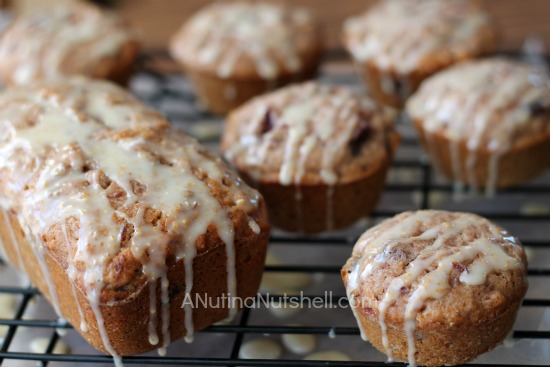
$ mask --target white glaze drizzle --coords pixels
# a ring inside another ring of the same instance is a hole
[[[18,246],[18,242],[15,235],[14,230],[9,217],[7,211],[2,209],[2,213],[4,217],[5,225],[7,226],[10,239],[10,240],[15,251],[17,255],[17,259],[19,266],[22,270],[25,270],[25,264],[22,257],[21,252]],[[7,260],[7,256],[3,259]]]
[[[41,236],[53,223],[64,223],[68,217],[79,218],[79,229],[75,256],[68,258],[70,276],[74,288],[76,263],[87,263],[82,275],[86,297],[95,315],[97,326],[105,348],[120,366],[121,360],[110,343],[102,312],[101,296],[104,286],[104,273],[111,259],[120,252],[124,227],[112,219],[117,216],[133,226],[134,232],[129,246],[134,258],[142,263],[144,274],[151,280],[149,330],[151,343],[156,345],[159,311],[156,305],[156,281],[160,280],[163,349],[170,343],[169,286],[165,262],[169,245],[174,246],[171,240],[181,238],[181,245],[174,248],[176,259],[184,259],[186,278],[186,293],[193,291],[193,261],[196,254],[195,242],[212,224],[225,245],[227,256],[227,285],[229,296],[236,296],[234,229],[228,212],[211,193],[209,187],[192,173],[194,169],[202,170],[212,180],[225,178],[234,183],[226,189],[236,198],[235,207],[247,212],[258,206],[259,194],[243,185],[240,179],[223,165],[219,158],[213,161],[194,140],[180,133],[169,131],[167,122],[155,112],[148,109],[120,89],[107,83],[82,79],[70,79],[56,89],[33,92],[17,89],[0,96],[0,122],[8,133],[8,143],[0,149],[0,169],[9,169],[12,176],[4,189],[20,199],[9,204],[18,207],[24,230],[33,229],[34,233],[27,233],[50,289],[52,301],[57,305],[56,292],[43,257]],[[101,184],[102,173],[124,191],[123,203],[116,210],[110,203]],[[165,215],[165,233],[145,221],[146,208],[161,210]],[[20,106],[35,105],[43,108],[32,126],[26,126],[25,109]],[[156,129],[162,142],[151,142],[138,132],[140,128]],[[14,168],[20,163],[16,158],[22,150],[40,170],[31,167]],[[187,338],[193,337],[192,310],[184,309]],[[38,174],[37,182],[31,182],[26,169]],[[86,158],[91,160],[92,170],[83,173]],[[124,210],[128,204],[138,208],[133,215]],[[123,131],[130,132],[115,139],[108,137]],[[30,183],[31,189],[22,192],[19,188]],[[133,187],[139,183],[145,188],[141,192]],[[234,317],[236,310],[230,307],[229,316]],[[47,155],[53,149],[56,153],[55,158]],[[157,156],[164,157],[164,161],[157,161]]]
[[[64,4],[30,13],[17,19],[4,35],[0,44],[0,58],[5,59],[12,69],[10,78],[13,83],[23,85],[38,79],[52,80],[63,76],[66,72],[65,61],[72,57],[79,45],[86,45],[86,59],[82,58],[71,66],[76,67],[78,73],[86,74],[103,58],[117,53],[124,44],[135,39],[135,34],[125,26],[118,17],[111,13],[106,13],[91,4]],[[9,60],[15,60],[9,64]]]
[[[251,60],[258,75],[265,80],[274,80],[285,70],[295,73],[302,69],[301,52],[312,44],[316,37],[312,22],[311,14],[303,8],[295,8],[266,3],[250,3],[249,2],[216,3],[204,8],[192,17],[180,30],[174,39],[171,47],[173,55],[184,60],[196,59],[202,65],[217,65],[217,75],[222,78],[230,78],[234,73],[242,57]],[[274,89],[268,82],[268,90]]]
[[[6,249],[2,235],[0,233],[0,258],[5,261],[8,261],[8,257],[7,254]],[[4,212],[3,211],[0,206],[0,211]],[[6,225],[8,225],[7,223],[6,221]]]
[[[488,15],[471,1],[455,0],[442,2],[437,0],[424,0],[420,2],[403,0],[387,0],[380,2],[363,14],[347,19],[344,24],[344,39],[349,50],[357,61],[372,61],[380,68],[384,70],[394,70],[403,75],[408,74],[424,61],[426,57],[440,50],[450,51],[451,55],[466,53],[475,53],[482,50],[484,39],[478,35],[492,27]],[[388,92],[393,91],[393,82],[389,83],[382,80],[381,86]]]
[[[401,295],[403,287],[411,289],[411,294],[406,303],[403,318],[408,347],[408,361],[411,366],[415,366],[415,351],[414,332],[416,328],[416,315],[429,299],[437,299],[444,296],[450,291],[449,276],[454,264],[472,260],[469,266],[462,271],[459,277],[460,282],[467,285],[483,285],[488,274],[497,271],[505,271],[524,267],[523,263],[517,258],[510,256],[504,249],[503,244],[520,246],[516,239],[503,230],[484,219],[475,215],[459,213],[427,228],[426,223],[433,222],[438,214],[446,215],[451,213],[432,211],[420,211],[412,213],[404,213],[369,230],[360,238],[354,248],[349,270],[346,290],[349,297],[359,293],[362,283],[374,269],[385,263],[393,247],[415,241],[432,241],[432,243],[421,250],[405,269],[404,273],[391,281],[378,305],[379,322],[382,332],[382,341],[389,361],[393,360],[392,349],[387,336],[386,313]],[[466,229],[474,227],[484,230],[481,236],[463,245],[455,244]]]
[[[78,297],[76,288],[75,284],[76,280],[76,271],[75,264],[71,262],[68,266],[67,270],[67,274],[70,281],[71,289],[73,296],[80,318],[80,323],[79,327],[82,332],[88,332],[88,326],[85,320],[83,310]],[[65,243],[68,249],[70,247],[68,238],[66,230],[66,223],[62,224],[62,229]]]
[[[441,132],[451,141],[450,152],[455,186],[459,187],[464,183],[468,183],[473,193],[477,190],[478,186],[483,185],[487,196],[494,196],[498,181],[500,157],[512,148],[519,130],[535,135],[550,132],[544,125],[530,122],[530,104],[537,101],[543,105],[550,104],[550,83],[533,84],[530,77],[535,74],[548,81],[548,76],[525,64],[496,58],[487,60],[463,63],[442,72],[426,81],[417,94],[410,99],[406,109],[412,119],[422,121],[425,131],[427,149],[432,151],[431,156],[436,159],[433,138],[427,138]],[[487,181],[483,183],[477,182],[475,170],[480,150],[488,151],[490,155],[487,171]],[[465,143],[468,151],[465,165],[467,175],[463,178],[458,146]]]

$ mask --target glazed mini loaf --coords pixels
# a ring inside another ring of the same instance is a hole
[[[393,129],[391,116],[382,109],[344,88],[310,82],[287,87],[268,95],[258,97],[231,113],[226,122],[221,147],[225,158],[234,165],[245,179],[260,190],[267,200],[272,224],[289,231],[316,232],[346,227],[373,210],[381,193],[386,173],[399,139]]]
[[[269,230],[264,202],[260,195],[241,181],[233,171],[190,137],[170,127],[166,119],[111,83],[78,78],[6,91],[0,95],[0,127],[2,131],[0,157],[0,196],[3,214],[0,218],[0,231],[4,249],[12,263],[27,273],[60,314],[72,324],[91,345],[114,356],[136,354],[167,346],[171,341],[184,336],[192,340],[194,330],[201,329],[236,313],[236,309],[227,301],[216,309],[195,299],[215,301],[222,296],[247,297],[255,295],[261,279]]]
[[[490,52],[495,48],[496,40],[494,28],[487,14],[476,0],[426,0],[420,1],[398,0],[381,1],[362,15],[350,18],[344,23],[343,38],[344,45],[350,53],[369,93],[375,100],[400,109],[407,98],[419,85],[424,78],[458,61],[478,56]]]
[[[170,47],[172,56],[181,64],[194,85],[196,93],[204,105],[214,112],[224,114],[237,107],[250,98],[289,83],[311,79],[315,74],[320,61],[321,43],[315,22],[310,12],[303,8],[271,2],[234,2],[218,2],[205,7],[184,24],[172,39]]]
[[[354,247],[352,256],[341,271],[350,302],[364,339],[369,341],[392,360],[408,361],[411,366],[419,365],[436,366],[461,364],[471,360],[502,342],[513,326],[518,309],[527,290],[526,270],[527,262],[523,248],[517,239],[495,224],[474,214],[439,211],[420,211],[402,213],[366,231]]]
[[[109,79],[124,85],[130,77],[138,50],[138,46],[135,33],[114,14],[104,12],[96,6],[82,2],[72,2],[34,11],[17,18],[7,30],[0,36],[0,76],[4,83],[11,85],[21,85],[39,81],[49,81],[70,75],[84,75],[96,78]]]
[[[528,180],[544,171],[550,164],[550,78],[545,71],[523,63],[499,58],[477,61],[470,61],[455,66],[428,79],[408,103],[406,110],[418,131],[422,142],[436,169],[445,176],[457,182],[458,188],[466,183],[473,189],[484,187],[488,195],[492,195],[497,187],[508,187]]]

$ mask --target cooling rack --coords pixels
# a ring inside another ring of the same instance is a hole
[[[156,366],[165,365],[206,366],[299,366],[310,367],[333,366],[405,366],[400,363],[385,363],[385,357],[359,338],[359,331],[349,309],[339,309],[334,305],[346,306],[345,293],[339,277],[340,267],[349,255],[356,239],[365,229],[381,220],[405,210],[430,208],[473,211],[499,223],[521,238],[531,260],[528,273],[531,286],[509,341],[504,345],[474,361],[470,366],[542,366],[550,364],[550,173],[530,183],[501,192],[493,199],[477,197],[456,201],[450,184],[440,180],[431,169],[418,146],[414,133],[406,122],[398,122],[398,129],[402,136],[402,142],[390,172],[384,195],[376,212],[350,229],[314,237],[297,236],[274,231],[271,238],[270,249],[283,260],[282,264],[268,265],[265,270],[266,274],[306,274],[311,281],[304,295],[304,300],[322,297],[325,301],[324,308],[304,311],[287,319],[278,319],[262,308],[245,308],[232,324],[212,326],[198,334],[194,345],[189,346],[177,341],[163,358],[154,354],[123,358],[126,365]],[[85,344],[71,326],[53,316],[53,312],[27,315],[29,310],[44,301],[38,290],[31,286],[12,284],[0,277],[0,296],[7,294],[16,295],[18,304],[12,318],[0,320],[0,327],[8,329],[0,345],[0,365],[81,366],[109,365],[113,360],[89,348],[72,348],[72,354],[53,353],[60,340]],[[222,119],[209,114],[198,105],[189,84],[175,69],[162,67],[163,72],[158,71],[160,65],[171,64],[164,51],[145,54],[129,87],[137,96],[167,115],[174,124],[190,133],[215,151],[222,127]],[[350,355],[354,361],[306,361],[287,351],[280,360],[246,360],[237,358],[244,341],[256,338],[278,338],[283,334],[313,334],[318,336],[318,350],[339,350]],[[319,78],[321,81],[359,89],[359,84],[348,64],[340,61],[341,55],[331,54]],[[32,353],[16,345],[20,333],[25,344],[25,334],[37,330],[48,337],[44,353]],[[271,295],[272,299],[282,299],[283,293]]]

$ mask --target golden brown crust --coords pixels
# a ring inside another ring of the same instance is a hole
[[[306,58],[304,70],[297,75],[292,74],[281,76],[273,80],[253,79],[232,79],[220,78],[214,74],[193,69],[192,67],[184,67],[187,76],[191,81],[198,98],[211,112],[221,115],[226,115],[254,97],[258,96],[289,84],[313,79],[317,73],[319,53],[315,53]]]
[[[139,279],[131,284],[137,288],[131,291],[127,289],[120,289],[110,294],[101,305],[101,309],[112,345],[117,353],[124,356],[139,354],[158,348],[150,343],[148,339],[147,318],[150,312],[149,281],[140,274]],[[261,280],[269,235],[269,227],[265,205],[262,204],[257,217],[261,231],[261,235],[254,234],[242,220],[237,222],[236,243],[237,295],[242,298],[255,296]],[[94,347],[104,352],[106,351],[99,333],[96,319],[85,292],[81,286],[77,286],[77,297],[89,330],[85,332],[79,329],[81,318],[71,288],[65,266],[48,253],[45,258],[57,291],[57,296],[63,316]],[[8,212],[10,223],[0,214],[0,234],[10,262],[26,273],[35,286],[52,302],[51,296],[35,254],[18,222],[15,212]],[[215,304],[217,297],[227,293],[226,279],[227,275],[225,245],[217,238],[216,242],[210,242],[211,249],[197,256],[194,262],[194,270],[195,282],[193,295],[209,295]],[[176,340],[186,335],[182,304],[184,299],[185,271],[183,261],[179,260],[168,265],[168,276],[170,283],[170,332],[171,340]],[[198,307],[192,311],[195,330],[201,330],[227,317],[228,307],[212,308]],[[160,287],[157,287],[157,306],[160,310]],[[11,229],[18,240],[15,246],[11,240]],[[21,253],[24,264],[19,264],[17,253]],[[161,338],[160,322],[158,332]],[[126,272],[130,270],[123,266]]]
[[[134,32],[123,22],[113,14],[105,12],[93,5],[81,2],[55,6],[26,14],[17,19],[2,35],[0,42],[0,54],[2,58],[0,65],[0,74],[5,83],[10,85],[27,84],[38,81],[53,80],[69,75],[85,75],[91,77],[111,80],[123,85],[126,84],[131,73],[139,48]]]
[[[416,360],[419,365],[428,366],[446,366],[462,364],[474,360],[477,356],[494,348],[504,340],[514,325],[519,304],[512,304],[507,311],[498,318],[486,323],[479,323],[475,328],[448,332],[437,332],[417,330],[415,334]],[[393,350],[395,359],[401,361],[407,361],[407,338],[402,328],[388,325],[387,333]],[[380,326],[378,320],[361,313],[358,316],[361,327],[365,330],[369,340],[378,350],[384,351]]]
[[[391,163],[391,155],[375,166],[361,178],[346,183],[338,184],[333,187],[323,184],[318,184],[294,186],[284,186],[277,182],[256,182],[248,177],[246,172],[240,171],[241,176],[248,182],[260,191],[266,200],[269,210],[269,216],[271,223],[278,227],[291,232],[317,233],[330,229],[339,229],[348,227],[359,219],[368,215],[374,210],[383,191],[387,171]],[[392,150],[397,148],[399,138],[396,134],[392,136]],[[296,198],[299,194],[301,198],[297,203]]]
[[[522,246],[504,230],[485,219],[472,214],[440,211],[404,212],[366,231],[354,248],[353,254],[342,270],[342,276],[352,302],[357,306],[355,311],[358,321],[369,339],[378,349],[385,353],[383,325],[387,326],[387,340],[394,357],[400,360],[410,360],[408,330],[413,324],[414,358],[420,365],[434,365],[463,363],[492,348],[501,342],[513,324],[516,313],[527,290],[526,272],[527,262]],[[410,315],[412,304],[416,312]]]
[[[449,147],[450,141],[440,133],[432,134],[425,131],[422,123],[415,120],[413,123],[417,130],[422,145],[425,151],[433,158],[432,163],[437,171],[450,180],[455,180],[468,183],[473,175],[476,184],[483,187],[488,181],[490,174],[490,162],[494,154],[486,149],[478,149],[476,161],[473,167],[468,164],[468,159],[471,153],[467,147],[467,142],[462,142],[458,144],[459,175],[457,176],[453,170],[453,161]],[[498,159],[496,187],[501,188],[512,187],[533,179],[549,167],[550,161],[550,134],[544,134],[517,145]],[[428,141],[425,135],[430,134]]]

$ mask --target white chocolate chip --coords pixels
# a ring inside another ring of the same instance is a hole
[[[351,361],[351,358],[345,354],[341,352],[337,351],[324,351],[320,352],[317,352],[309,355],[304,358],[304,360],[314,360],[335,361]]]
[[[313,335],[309,334],[282,334],[282,340],[283,344],[287,349],[293,353],[303,355],[310,353],[315,349],[316,345],[316,339]]]
[[[282,353],[282,349],[280,345],[276,342],[270,339],[255,339],[243,344],[240,350],[239,354],[239,358],[244,359],[277,359],[281,357]]]
[[[301,312],[303,308],[298,304],[296,304],[291,300],[287,298],[286,302],[283,300],[272,300],[270,304],[269,311],[273,316],[283,319],[289,318]],[[299,295],[299,292],[295,290],[287,290],[285,291],[281,290],[278,294],[282,296],[291,297]]]
[[[38,337],[33,339],[30,344],[30,348],[31,352],[36,353],[45,353],[49,343],[49,338],[43,337]],[[53,350],[53,354],[66,354],[70,353],[70,348],[62,340],[58,340]]]
[[[541,203],[533,202],[529,202],[531,203],[526,203],[522,206],[519,213],[525,216],[540,216],[549,215],[550,213],[550,207],[547,205]]]
[[[261,292],[275,292],[279,293],[283,290],[288,290],[303,291],[311,282],[311,275],[303,273],[274,273],[266,272],[263,276],[260,288]],[[282,265],[282,261],[272,254],[267,254],[266,261],[266,265]]]

